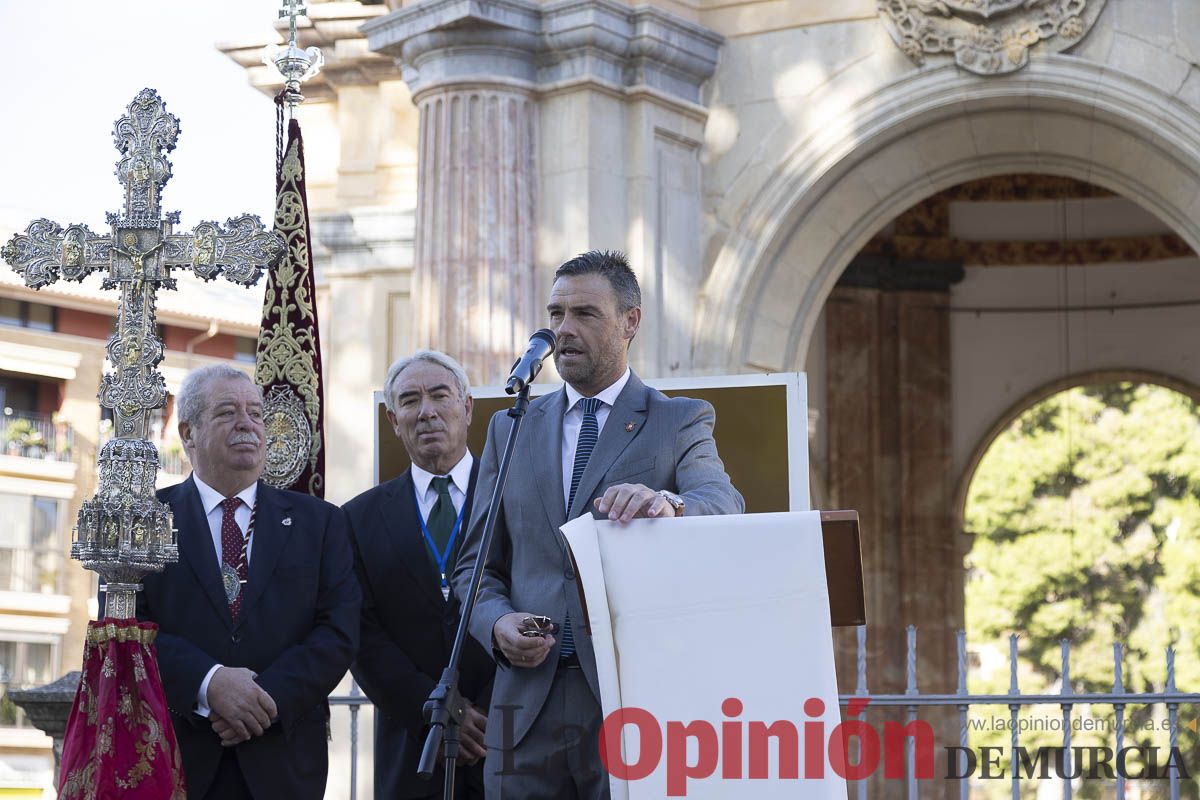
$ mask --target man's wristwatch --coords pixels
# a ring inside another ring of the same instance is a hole
[[[673,509],[675,517],[684,516],[684,500],[680,495],[664,490],[660,490],[656,493],[667,501]]]

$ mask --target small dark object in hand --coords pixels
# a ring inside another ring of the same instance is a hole
[[[550,617],[541,615],[533,615],[524,617],[521,622],[521,635],[529,637],[540,637],[552,633],[554,626]]]

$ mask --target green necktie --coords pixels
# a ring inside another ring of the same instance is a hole
[[[427,528],[437,550],[435,557],[441,557],[445,551],[457,518],[457,514],[449,490],[452,479],[448,477],[434,477],[431,481],[431,485],[437,493],[437,499],[431,510],[426,522]]]

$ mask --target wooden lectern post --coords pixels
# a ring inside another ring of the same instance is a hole
[[[859,516],[857,511],[850,510],[820,511],[824,551],[825,569],[830,608],[831,622],[834,627],[850,627],[866,624],[864,584],[861,554]]]

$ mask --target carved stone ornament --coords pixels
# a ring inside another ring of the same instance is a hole
[[[1060,52],[1077,44],[1090,29],[1103,8],[1107,0],[878,0],[879,13],[898,47],[919,66],[930,56],[952,56],[960,67],[980,75],[996,75],[1014,72],[1028,64],[1030,49],[1037,47],[1047,52]]]
[[[313,436],[311,425],[306,414],[304,401],[289,386],[277,385],[270,389],[264,399],[264,422],[266,434],[266,456],[263,479],[274,486],[290,487],[300,476],[308,462]]]

